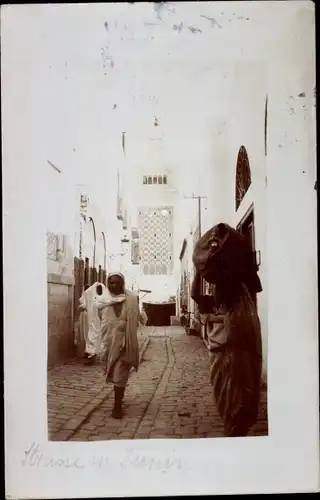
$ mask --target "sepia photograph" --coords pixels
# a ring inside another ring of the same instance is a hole
[[[4,337],[6,484],[8,498],[74,498],[271,493],[315,490],[319,484],[317,223],[315,25],[313,2],[206,1],[7,5],[1,8],[4,232]]]
[[[57,114],[56,102],[63,99],[63,120],[73,169],[67,160],[60,160],[59,149],[48,148],[47,172],[48,180],[47,273],[48,295],[48,439],[85,441],[123,439],[268,436],[267,372],[267,341],[268,335],[266,219],[268,120],[268,97],[263,64],[254,62],[240,65],[225,61],[213,65],[200,48],[215,29],[219,37],[220,24],[227,12],[219,14],[219,21],[202,14],[203,5],[197,5],[198,24],[194,26],[179,20],[180,4],[145,4],[143,18],[134,18],[137,6],[107,6],[92,35],[92,45],[81,55],[71,37],[61,48],[55,44],[47,48],[47,118],[53,121]],[[201,56],[181,60],[181,52],[186,40]],[[253,95],[245,88],[258,78],[262,82]],[[184,80],[188,81],[188,93],[179,92]],[[74,112],[83,115],[84,123],[75,119]],[[188,136],[182,123],[188,120]],[[208,120],[211,124],[211,131],[205,130]]]

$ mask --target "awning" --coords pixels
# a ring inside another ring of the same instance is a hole
[[[165,304],[175,304],[175,297],[174,299],[166,293],[161,293],[154,291],[152,291],[152,292],[141,299],[143,303],[150,304],[160,304],[158,305]]]
[[[175,305],[175,301],[170,300],[164,301],[153,301],[146,298],[146,300],[142,300],[143,303],[153,305]]]

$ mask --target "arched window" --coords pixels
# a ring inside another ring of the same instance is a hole
[[[268,96],[266,96],[265,105],[265,114],[264,131],[264,138],[265,152],[265,156],[267,156],[267,128],[268,122],[267,124],[268,114]]]
[[[158,184],[162,184],[162,176],[159,176],[158,179]]]
[[[154,176],[153,179],[153,184],[157,184],[158,177],[156,176]]]
[[[102,232],[102,236],[104,249],[104,256],[103,267],[104,265],[103,269],[106,270],[106,250],[107,252],[106,245],[106,239],[105,234],[106,233]]]
[[[240,204],[244,197],[251,184],[251,172],[247,152],[244,146],[241,146],[238,154],[236,172],[235,195],[235,206],[236,210],[239,208]]]
[[[89,222],[91,222],[93,230],[94,239],[93,256],[93,264],[92,262],[93,267],[95,267],[96,253],[96,230],[93,218],[91,217],[89,217]]]
[[[150,175],[148,178],[148,184],[152,184],[152,178]]]
[[[163,177],[163,184],[167,184],[167,177],[165,174]]]
[[[143,184],[147,184],[147,177],[145,176],[143,176]]]

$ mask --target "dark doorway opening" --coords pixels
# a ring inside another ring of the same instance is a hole
[[[238,225],[237,229],[241,234],[247,238],[253,251],[255,251],[255,240],[254,219],[254,212],[253,207],[252,207]]]
[[[170,326],[170,320],[171,316],[175,316],[176,308],[175,303],[158,304],[146,303],[142,303],[148,318],[147,326]]]
[[[255,228],[254,213],[254,209],[252,205],[243,218],[239,223],[236,229],[244,236],[246,237],[251,247],[252,251],[252,257],[255,263],[256,259],[256,254],[255,249],[256,251],[255,240]],[[253,298],[257,306],[257,298],[256,294],[253,297]]]

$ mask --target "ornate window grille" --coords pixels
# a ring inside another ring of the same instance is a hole
[[[236,172],[235,198],[235,207],[237,211],[243,199],[251,184],[251,172],[247,152],[244,146],[241,146],[238,154]]]

